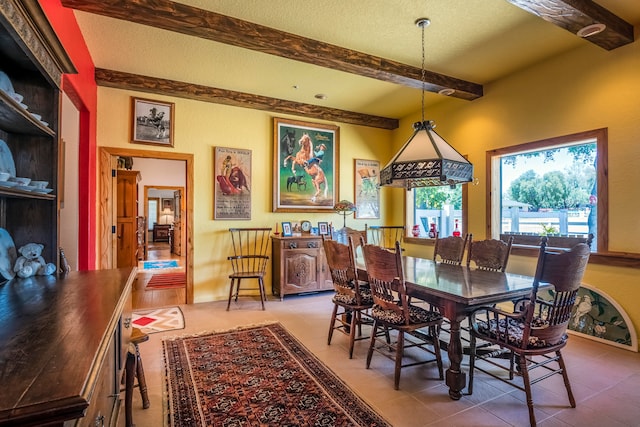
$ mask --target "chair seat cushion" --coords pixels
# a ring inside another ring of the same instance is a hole
[[[492,319],[488,321],[477,321],[477,332],[481,335],[504,342],[508,339],[508,344],[517,347],[522,347],[523,333],[526,324],[521,320],[517,319],[508,319],[508,334],[505,331],[507,323],[507,319],[503,318],[498,320]],[[543,339],[535,335],[535,329],[545,329],[549,322],[541,318],[537,317],[533,319],[531,333],[528,340],[527,348],[542,348],[559,344],[566,341],[568,335],[564,334],[560,342],[548,343]]]
[[[355,295],[348,294],[336,292],[333,298],[333,303],[339,303],[349,305],[356,305],[357,303]],[[371,291],[367,289],[360,288],[361,301],[363,305],[369,305],[374,303],[372,298]]]
[[[442,320],[442,317],[439,313],[421,308],[410,304],[409,307],[409,324],[417,324],[428,323]],[[374,319],[382,321],[387,323],[401,325],[405,324],[405,320],[402,312],[382,308],[377,304],[373,306],[371,315]]]

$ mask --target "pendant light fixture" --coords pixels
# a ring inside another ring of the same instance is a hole
[[[422,118],[421,122],[414,123],[414,133],[394,157],[380,172],[380,186],[401,187],[409,190],[416,187],[437,186],[462,184],[473,181],[473,165],[467,160],[434,131],[435,125],[432,121],[425,120],[425,104],[424,100],[426,80],[425,61],[425,28],[430,24],[430,20],[426,18],[421,18],[416,21],[416,25],[422,29],[422,76]]]

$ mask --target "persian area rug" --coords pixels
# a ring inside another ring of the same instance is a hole
[[[391,426],[372,409],[279,323],[275,323],[195,336],[163,339],[166,381],[167,401],[165,417],[168,425],[175,427],[240,426]]]
[[[183,314],[180,308],[176,306],[176,307],[159,308],[155,309],[141,310],[134,311],[132,314],[132,322],[133,326],[148,334],[173,330],[184,329],[185,327],[185,323]]]
[[[186,283],[186,275],[183,271],[179,273],[172,273],[154,274],[146,285],[145,289],[150,290],[159,289],[163,289],[180,288],[185,287]]]
[[[175,268],[179,267],[178,262],[177,260],[157,260],[155,261],[143,261],[143,269],[147,270],[148,269],[156,269],[171,268]]]

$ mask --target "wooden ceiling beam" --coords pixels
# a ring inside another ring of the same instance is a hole
[[[590,0],[506,0],[525,10],[574,34],[584,27],[592,24],[599,23],[606,25],[605,30],[600,33],[587,37],[585,39],[607,50],[611,50],[630,43],[634,42],[634,31],[633,26],[607,9]]]
[[[422,88],[422,70],[419,68],[293,34],[201,9],[167,0],[62,0],[63,6],[90,13],[101,15],[176,32],[311,64],[419,89]],[[453,97],[470,100],[483,96],[483,87],[478,84],[458,79],[426,70],[425,77],[425,90],[436,93],[444,89],[454,89]]]
[[[392,130],[399,127],[399,121],[396,119],[370,115],[273,98],[257,95],[182,82],[98,68],[94,71],[96,83],[101,86],[164,95],[232,106],[241,107],[324,120]]]

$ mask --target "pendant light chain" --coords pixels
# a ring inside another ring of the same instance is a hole
[[[421,75],[421,80],[422,84],[421,100],[422,124],[425,122],[425,91],[426,81],[425,58],[425,28],[427,24],[424,20],[420,26],[421,27],[422,39],[422,52]]]

